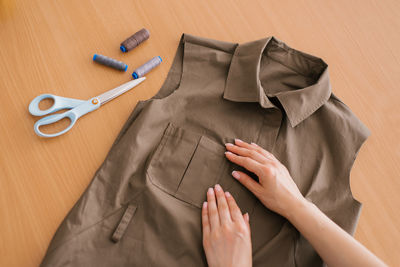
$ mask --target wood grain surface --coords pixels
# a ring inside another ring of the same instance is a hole
[[[390,265],[400,265],[399,243],[400,239],[400,114],[400,16],[400,2],[396,0],[370,1],[308,1],[239,1],[221,0],[217,1],[97,0],[0,0],[0,266],[38,266],[57,227],[90,182],[96,170],[100,166],[119,131],[138,101],[152,97],[159,89],[168,72],[182,32],[215,39],[241,43],[273,35],[293,47],[324,59],[329,65],[333,90],[371,130],[372,134],[360,151],[351,175],[351,185],[354,196],[364,204],[355,237]],[[36,119],[28,113],[28,105],[34,97],[45,92],[68,97],[87,99],[130,80],[133,69],[157,54],[164,59],[162,64],[146,76],[147,80],[140,86],[80,119],[68,134],[52,139],[39,138],[32,130]],[[150,39],[134,50],[124,55],[119,50],[119,43],[142,27],[148,28],[151,33]],[[127,62],[129,70],[124,73],[93,63],[91,58],[95,52]]]

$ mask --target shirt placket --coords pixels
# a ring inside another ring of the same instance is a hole
[[[282,119],[283,117],[282,112],[278,107],[273,107],[265,110],[265,112],[262,123],[258,138],[257,137],[256,143],[260,146],[264,148],[268,151],[272,153],[274,150],[277,139],[282,123]]]

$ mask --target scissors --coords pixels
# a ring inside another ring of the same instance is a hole
[[[34,126],[34,130],[36,134],[42,137],[55,137],[63,134],[69,131],[80,117],[88,113],[97,109],[101,106],[138,85],[147,78],[143,77],[128,82],[106,92],[100,95],[87,100],[82,100],[57,96],[50,94],[43,94],[38,96],[32,100],[29,106],[29,112],[35,116],[43,116],[64,109],[70,109],[63,113],[55,114],[44,117],[37,121]],[[40,131],[39,127],[57,122],[64,118],[69,118],[70,122],[69,126],[59,132],[51,134],[46,134]],[[52,99],[54,102],[52,106],[44,111],[39,108],[39,103],[45,99]]]

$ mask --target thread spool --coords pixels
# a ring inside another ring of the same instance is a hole
[[[142,29],[131,36],[121,43],[120,48],[121,51],[123,52],[127,52],[133,49],[143,42],[149,38],[150,34],[150,32],[146,29],[144,28]]]
[[[132,77],[135,79],[142,77],[150,71],[157,66],[162,62],[162,58],[160,56],[156,56],[145,63],[133,71],[135,72],[132,73]]]
[[[127,70],[128,66],[128,65],[122,62],[106,56],[102,55],[94,54],[93,58],[93,62],[94,61],[103,65],[111,67],[118,70],[125,71]]]

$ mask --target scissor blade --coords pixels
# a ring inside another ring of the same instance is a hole
[[[119,86],[104,93],[98,96],[97,97],[100,102],[101,106],[102,105],[117,97],[133,88],[142,82],[147,78],[143,77],[128,82]]]

